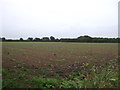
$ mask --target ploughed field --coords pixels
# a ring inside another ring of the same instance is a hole
[[[3,88],[11,88],[13,87],[18,88],[22,87],[31,88],[35,87],[36,88],[45,88],[49,89],[54,88],[94,88],[117,87],[118,85],[119,80],[118,75],[118,62],[117,64],[118,58],[118,44],[112,43],[72,43],[52,42],[3,42],[2,45],[3,45],[2,50],[2,64],[3,70],[2,68],[3,76]]]

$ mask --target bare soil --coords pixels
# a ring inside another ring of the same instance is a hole
[[[86,63],[88,63],[92,65],[102,65],[107,64],[108,61],[116,59],[118,56],[118,46],[117,44],[105,43],[99,43],[101,44],[95,43],[56,43],[43,43],[31,42],[33,43],[25,42],[4,42],[3,44],[2,63],[2,67],[6,69],[17,69],[25,67],[25,68],[36,69],[45,69],[49,71],[62,71],[58,73],[66,74],[74,71],[82,69],[83,68],[79,67]]]

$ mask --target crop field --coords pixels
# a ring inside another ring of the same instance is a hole
[[[59,88],[57,89],[66,88],[118,88],[119,84],[119,76],[118,71],[119,73],[118,64],[118,44],[116,43],[72,43],[52,42],[3,42],[2,45],[3,45],[2,50],[2,70],[3,80],[2,84],[3,88],[37,88],[48,89]]]

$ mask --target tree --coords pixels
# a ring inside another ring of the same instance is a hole
[[[58,38],[54,41],[59,42],[60,40]]]
[[[23,38],[20,38],[20,41],[23,41]]]
[[[56,39],[52,36],[51,35],[50,40],[54,42],[55,40]]]
[[[44,37],[43,36],[42,41],[49,41],[49,37]]]
[[[39,38],[35,38],[34,41],[41,41],[41,39]]]
[[[4,38],[3,36],[2,41],[6,41],[5,36]]]
[[[33,41],[33,38],[30,37],[26,40],[30,41]]]
[[[84,42],[88,42],[92,41],[92,37],[91,37],[87,35],[83,36],[81,36],[77,38],[78,40],[79,41]]]

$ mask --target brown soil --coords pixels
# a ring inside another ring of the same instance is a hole
[[[3,45],[2,64],[3,68],[12,69],[18,69],[24,67],[32,69],[41,69],[43,68],[50,71],[57,71],[59,70],[64,71],[60,73],[69,73],[76,70],[80,70],[81,68],[80,66],[84,63],[96,64],[101,65],[106,63],[110,60],[116,59],[118,54],[117,45],[115,44],[87,44],[66,44],[68,43],[60,44],[62,43],[55,44],[57,43],[50,44],[48,43],[43,45],[43,43],[41,46],[41,43],[32,43],[25,45],[24,43],[23,46],[20,42],[20,44],[12,43],[13,44],[8,43],[4,43]]]

